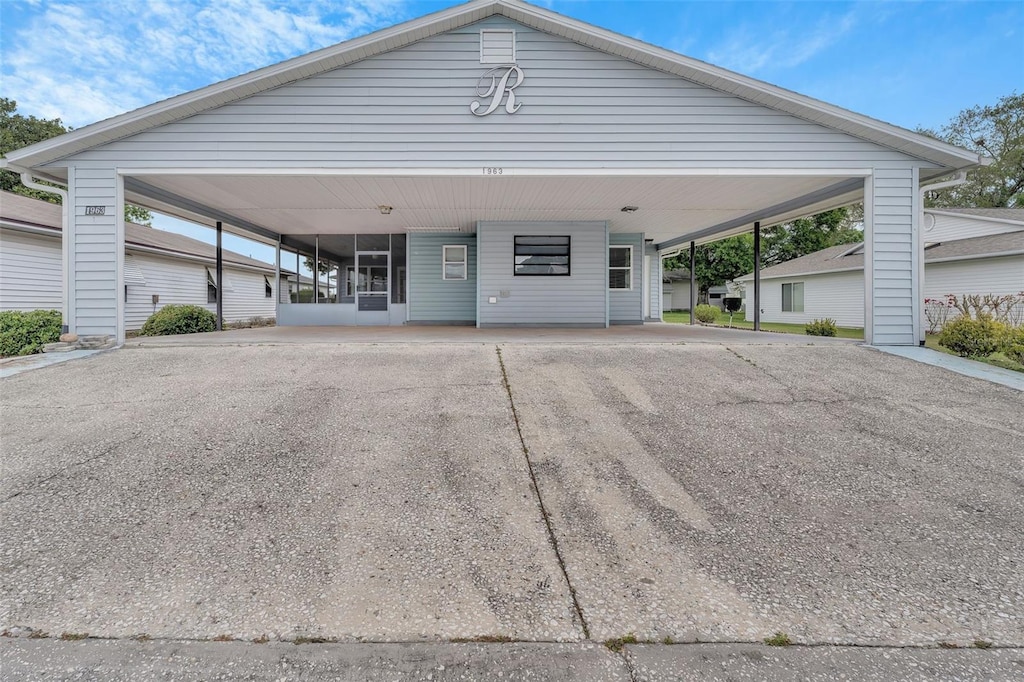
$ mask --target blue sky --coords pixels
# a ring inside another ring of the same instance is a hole
[[[939,127],[964,108],[992,102],[1024,87],[1024,2],[1018,0],[941,2],[937,0],[850,2],[829,1],[687,2],[680,0],[546,0],[537,2],[556,11],[904,127]],[[458,3],[447,0],[0,0],[0,74],[3,96],[18,100],[20,113],[59,118],[76,127]],[[154,224],[210,241],[212,231],[160,218]],[[227,238],[226,247],[272,261],[269,250],[246,241]]]

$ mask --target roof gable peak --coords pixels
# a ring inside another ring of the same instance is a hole
[[[330,71],[498,15],[528,26],[690,81],[901,152],[954,170],[985,163],[981,155],[784,89],[641,41],[517,0],[472,0],[443,10],[219,82],[78,129],[68,133],[9,153],[0,165],[26,169],[54,163],[62,158],[255,95],[261,92]]]

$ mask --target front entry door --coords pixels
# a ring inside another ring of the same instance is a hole
[[[361,325],[389,325],[390,277],[390,257],[388,253],[372,252],[361,252],[356,254],[356,268],[357,278],[355,295],[356,299],[356,324]]]

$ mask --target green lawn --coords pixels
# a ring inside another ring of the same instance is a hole
[[[805,326],[801,324],[761,322],[761,330],[805,335]],[[666,312],[662,315],[666,323],[679,323],[688,324],[690,320],[689,312]],[[845,328],[839,327],[837,331],[837,338],[858,339],[863,339],[863,328]],[[753,329],[753,322],[745,319],[744,315],[741,311],[733,316],[731,326],[740,329]],[[730,319],[728,315],[723,313],[714,324],[726,327],[730,326]]]

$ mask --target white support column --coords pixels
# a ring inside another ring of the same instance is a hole
[[[873,176],[867,176],[864,181],[864,195],[863,199],[864,209],[864,329],[865,344],[873,345],[873,335],[874,321],[873,317],[874,283],[874,255],[873,243],[874,235],[873,224],[874,206]]]
[[[865,194],[865,294],[865,334],[870,343],[877,345],[917,345],[920,320],[920,305],[917,299],[921,290],[915,245],[917,237],[917,169],[909,168],[876,169]]]
[[[279,234],[276,241],[275,260],[275,281],[274,285],[275,311],[275,323],[280,317],[281,291],[280,285],[281,283],[281,237]]]
[[[80,335],[110,335],[120,344],[124,342],[124,192],[123,179],[114,168],[77,167],[69,169],[68,187],[69,197],[67,234],[63,235],[67,252],[67,301],[69,330]]]

